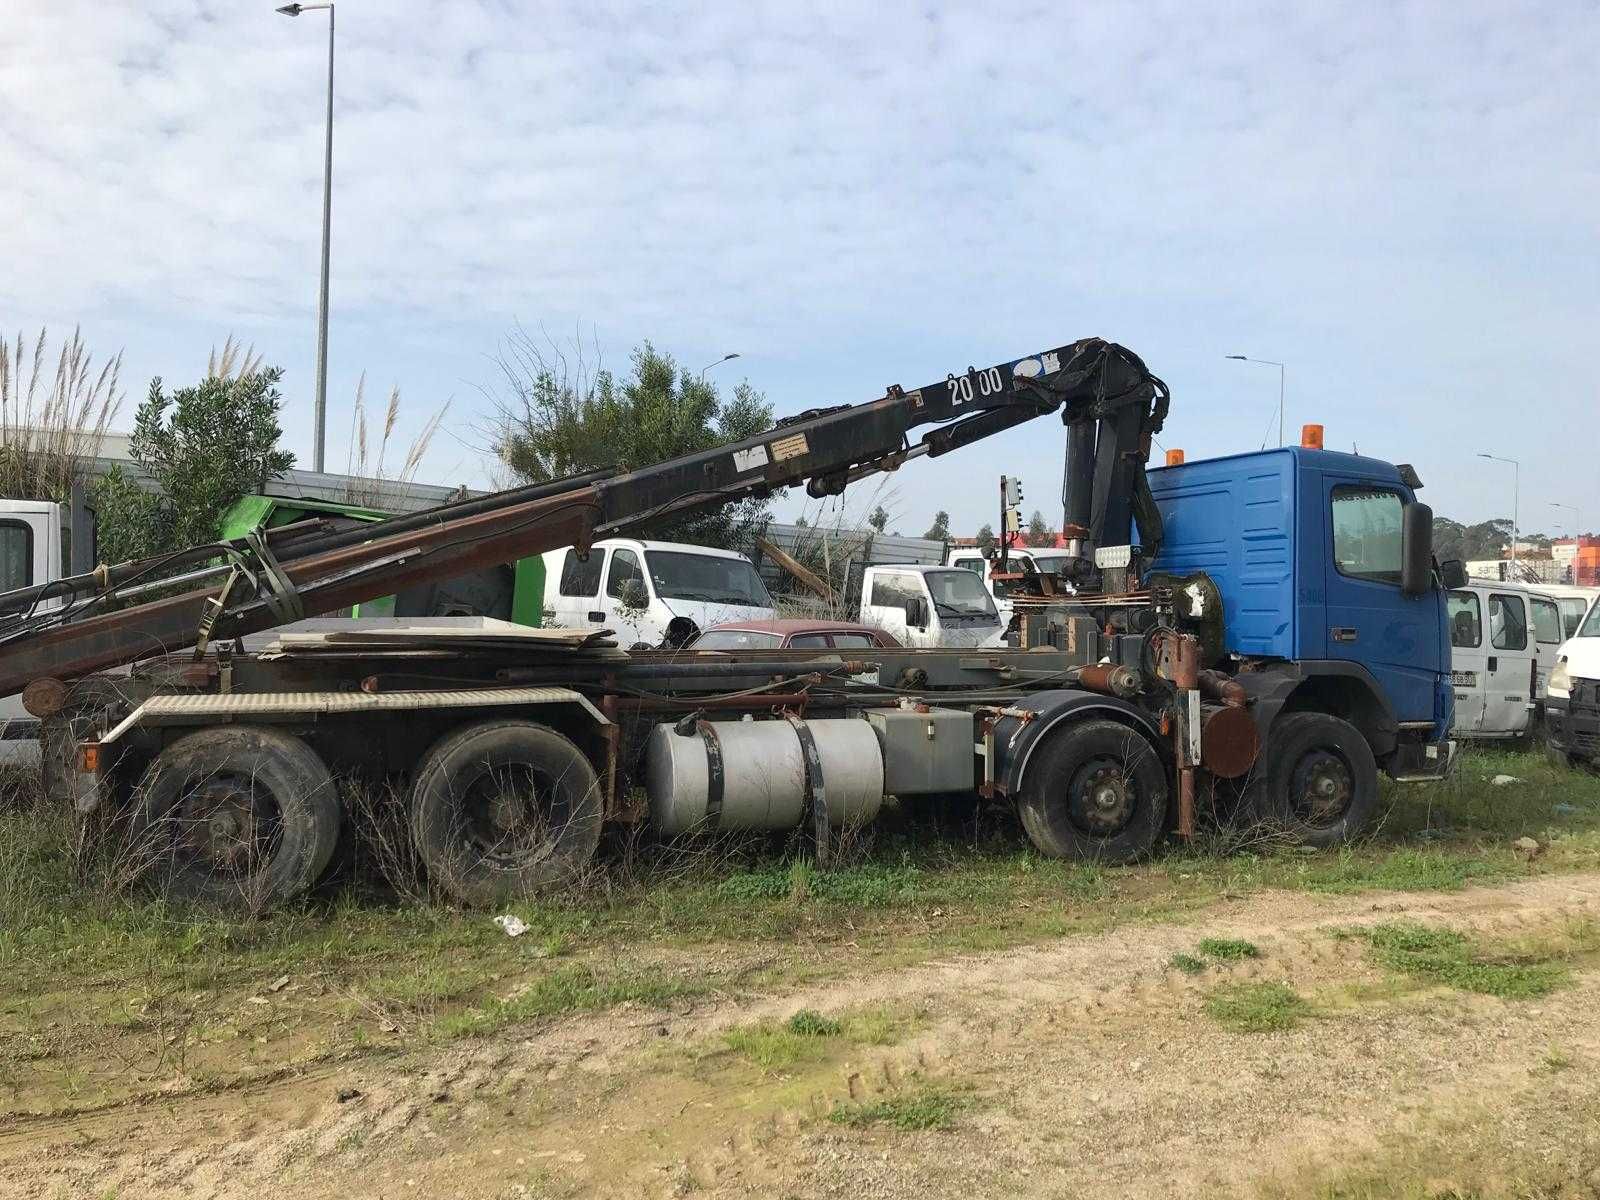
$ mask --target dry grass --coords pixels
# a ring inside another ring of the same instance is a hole
[[[400,390],[397,384],[391,388],[385,410],[381,433],[375,439],[370,436],[365,398],[365,372],[358,381],[353,411],[351,440],[346,472],[351,479],[346,489],[345,501],[352,504],[375,505],[382,499],[385,490],[379,485],[389,479],[404,485],[413,481],[423,458],[450,406],[448,402],[437,410],[414,439],[395,473],[389,475],[388,452],[400,411]]]
[[[53,374],[48,384],[42,382],[47,356],[47,332],[44,328],[30,345],[19,332],[14,343],[0,337],[0,495],[13,499],[65,501],[85,462],[96,457],[105,434],[123,399],[120,384],[121,353],[95,371],[92,357],[76,328],[55,357]]]

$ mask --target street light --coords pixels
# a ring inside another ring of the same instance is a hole
[[[1520,462],[1514,459],[1479,452],[1478,457],[1510,464],[1514,467],[1513,523],[1511,553],[1511,561],[1514,566],[1517,562],[1517,549],[1518,517]]]
[[[726,354],[721,358],[701,369],[699,373],[699,378],[703,383],[706,373],[712,368],[720,365],[725,362],[741,357],[740,353],[735,352]]]
[[[1228,355],[1224,357],[1231,360],[1250,362],[1265,365],[1270,365],[1278,367],[1280,372],[1280,401],[1278,413],[1279,439],[1278,446],[1282,447],[1284,443],[1284,409],[1286,370],[1285,364],[1271,360],[1261,360],[1242,355]]]
[[[320,287],[318,311],[318,333],[316,367],[315,426],[313,466],[316,472],[324,471],[326,431],[326,391],[331,203],[332,146],[333,131],[334,3],[329,0],[322,3],[290,3],[275,10],[292,18],[308,11],[324,9],[329,13],[328,47],[328,76],[326,121]]]
[[[1557,502],[1549,502],[1551,506],[1571,511],[1574,515],[1573,522],[1573,530],[1575,537],[1581,538],[1583,534],[1580,509],[1576,506],[1564,504]]]

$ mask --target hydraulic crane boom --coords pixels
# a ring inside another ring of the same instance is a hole
[[[593,539],[669,513],[714,506],[805,482],[812,496],[838,495],[848,483],[922,455],[937,456],[1058,409],[1076,440],[1100,426],[1097,454],[1068,462],[1070,470],[1093,466],[1094,542],[1118,519],[1150,494],[1143,473],[1150,437],[1165,416],[1167,391],[1134,353],[1093,337],[1028,357],[963,372],[909,392],[894,385],[877,401],[806,411],[753,438],[620,474],[603,472],[521,488],[298,543],[293,557],[279,557],[267,538],[200,548],[151,563],[127,564],[37,588],[0,595],[0,612],[18,612],[47,595],[70,600],[62,609],[0,625],[0,695],[12,695],[39,678],[64,680],[217,639],[231,638],[355,604],[428,581],[570,545],[585,549]],[[220,588],[201,588],[112,611],[119,589],[147,581],[160,568],[221,559],[233,564]],[[924,425],[937,425],[912,445],[909,432]]]

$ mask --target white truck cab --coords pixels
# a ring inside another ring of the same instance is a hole
[[[1575,634],[1559,647],[1557,663],[1547,683],[1547,728],[1548,746],[1553,755],[1565,762],[1584,762],[1593,767],[1600,767],[1600,598],[1596,598],[1590,605]]]
[[[977,574],[989,588],[994,599],[1003,628],[1010,629],[1015,607],[1010,598],[1010,583],[990,578],[999,568],[998,550],[992,559],[986,558],[981,550],[974,547],[951,548],[946,557],[947,565],[969,570]],[[1056,573],[1069,556],[1065,549],[1013,547],[1006,552],[1010,572],[1020,572],[1029,568],[1044,573]]]
[[[1528,734],[1543,706],[1547,681],[1565,636],[1563,616],[1557,598],[1531,586],[1471,577],[1465,586],[1448,593],[1447,606],[1452,648],[1452,679],[1455,697],[1454,734],[1459,737],[1494,739],[1516,738]]]
[[[1006,627],[985,579],[963,566],[874,565],[863,568],[859,616],[863,623],[883,628],[906,647],[969,647],[999,645]]]
[[[701,631],[723,622],[773,619],[775,614],[770,594],[750,559],[736,552],[683,543],[615,538],[595,541],[585,561],[572,547],[545,553],[545,609],[555,624],[569,628],[612,628],[622,646],[661,645],[674,618],[684,618]]]
[[[63,505],[46,501],[0,500],[0,592],[44,583],[64,576],[70,552],[67,516]],[[0,762],[23,762],[37,758],[37,722],[24,711],[19,695],[0,700]],[[41,603],[38,611],[47,611],[60,605],[60,599]],[[11,618],[0,618],[0,627]]]

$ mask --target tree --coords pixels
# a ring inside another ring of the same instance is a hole
[[[1034,547],[1047,547],[1054,544],[1054,533],[1049,527],[1041,511],[1036,509],[1031,515],[1027,533],[1027,545]]]
[[[933,523],[923,536],[929,540],[947,541],[950,535],[949,526],[949,514],[942,510],[937,512]]]
[[[883,533],[889,523],[890,515],[886,509],[881,505],[876,506],[867,519],[868,525],[878,533]]]
[[[741,382],[724,401],[714,385],[679,367],[672,357],[645,343],[634,352],[626,377],[586,364],[582,346],[572,358],[558,347],[541,345],[520,328],[510,338],[498,361],[507,395],[502,397],[495,450],[515,475],[525,482],[541,482],[601,468],[628,470],[753,436],[772,426],[772,408],[761,393]],[[641,536],[749,550],[768,522],[769,500],[749,498],[706,511],[666,516],[637,526]]]
[[[268,481],[291,468],[295,456],[278,448],[281,368],[263,368],[247,351],[237,363],[226,346],[221,360],[214,356],[206,377],[199,384],[167,394],[157,377],[135,415],[129,454],[156,486],[153,494],[115,466],[93,486],[100,556],[107,563],[149,556],[215,540],[223,514],[241,496],[263,490]]]
[[[977,545],[986,555],[996,546],[996,538],[991,525],[985,523],[979,530],[976,536]]]

